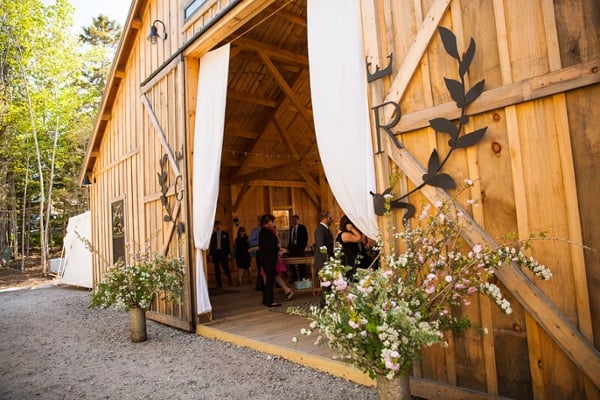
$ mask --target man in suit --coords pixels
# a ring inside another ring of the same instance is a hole
[[[333,249],[334,241],[333,236],[329,228],[332,222],[332,217],[328,211],[323,211],[320,216],[320,222],[314,232],[315,244],[314,262],[317,273],[323,268],[324,264],[328,259],[329,257],[333,256]],[[321,293],[320,306],[321,308],[325,306],[325,300],[324,293],[327,288],[322,288]],[[320,251],[322,247],[326,248],[325,252]]]
[[[299,215],[292,215],[292,224],[289,231],[289,241],[287,249],[290,257],[303,257],[308,241],[308,233],[305,225],[299,223]],[[293,265],[291,269],[291,280],[294,281],[306,278],[307,276],[306,267],[305,263],[300,265]]]
[[[222,267],[228,279],[229,286],[232,286],[232,278],[229,266],[229,261],[231,258],[231,249],[229,236],[228,232],[222,230],[221,221],[215,221],[214,228],[215,229],[211,237],[209,248],[209,255],[213,261],[217,286],[218,289],[222,288],[221,271]]]

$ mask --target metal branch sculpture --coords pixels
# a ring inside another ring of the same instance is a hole
[[[458,70],[459,80],[444,78],[446,87],[461,112],[457,123],[443,117],[435,118],[429,121],[431,127],[437,132],[445,133],[449,136],[448,144],[450,149],[442,161],[438,152],[435,148],[430,155],[427,167],[427,171],[422,177],[423,182],[409,192],[390,202],[391,208],[400,208],[408,210],[403,215],[404,220],[411,218],[415,212],[415,206],[404,201],[407,197],[427,185],[449,190],[456,189],[455,180],[448,174],[440,172],[453,152],[458,149],[463,149],[474,145],[480,141],[487,131],[487,126],[471,132],[460,135],[470,118],[466,111],[467,106],[477,99],[481,94],[484,88],[485,80],[480,81],[467,91],[465,77],[474,57],[476,46],[472,37],[466,52],[462,56],[458,53],[456,37],[453,32],[443,26],[438,28],[445,51],[458,62]],[[384,196],[390,194],[392,189],[388,188],[381,194],[370,192],[373,197],[375,213],[380,216],[385,214],[385,201]]]

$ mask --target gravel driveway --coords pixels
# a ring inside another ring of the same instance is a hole
[[[376,389],[359,385],[268,355],[230,344],[200,337],[148,320],[148,342],[136,344],[129,342],[128,315],[122,311],[88,309],[90,291],[46,283],[36,288],[0,292],[0,399],[188,399],[276,399],[280,400],[335,399],[376,399]]]

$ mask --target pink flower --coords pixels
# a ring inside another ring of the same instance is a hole
[[[341,291],[345,290],[347,286],[347,282],[342,278],[337,278],[333,283],[336,289],[340,291]]]

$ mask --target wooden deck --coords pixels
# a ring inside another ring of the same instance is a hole
[[[198,323],[196,331],[198,335],[212,338],[251,348],[261,352],[270,354],[364,385],[371,386],[375,383],[365,374],[345,363],[333,359],[333,353],[327,345],[314,346],[315,336],[302,336],[300,332],[301,328],[308,328],[309,320],[300,316],[290,315],[285,312],[286,307],[295,306],[307,306],[311,303],[318,304],[318,298],[314,296],[311,288],[296,292],[295,297],[290,301],[283,301],[283,293],[281,289],[275,290],[275,299],[283,304],[281,308],[266,308],[261,303],[262,293],[255,290],[254,284],[240,287],[233,287],[212,291],[210,297],[213,308],[213,321]],[[293,344],[292,337],[298,337],[298,342]]]

